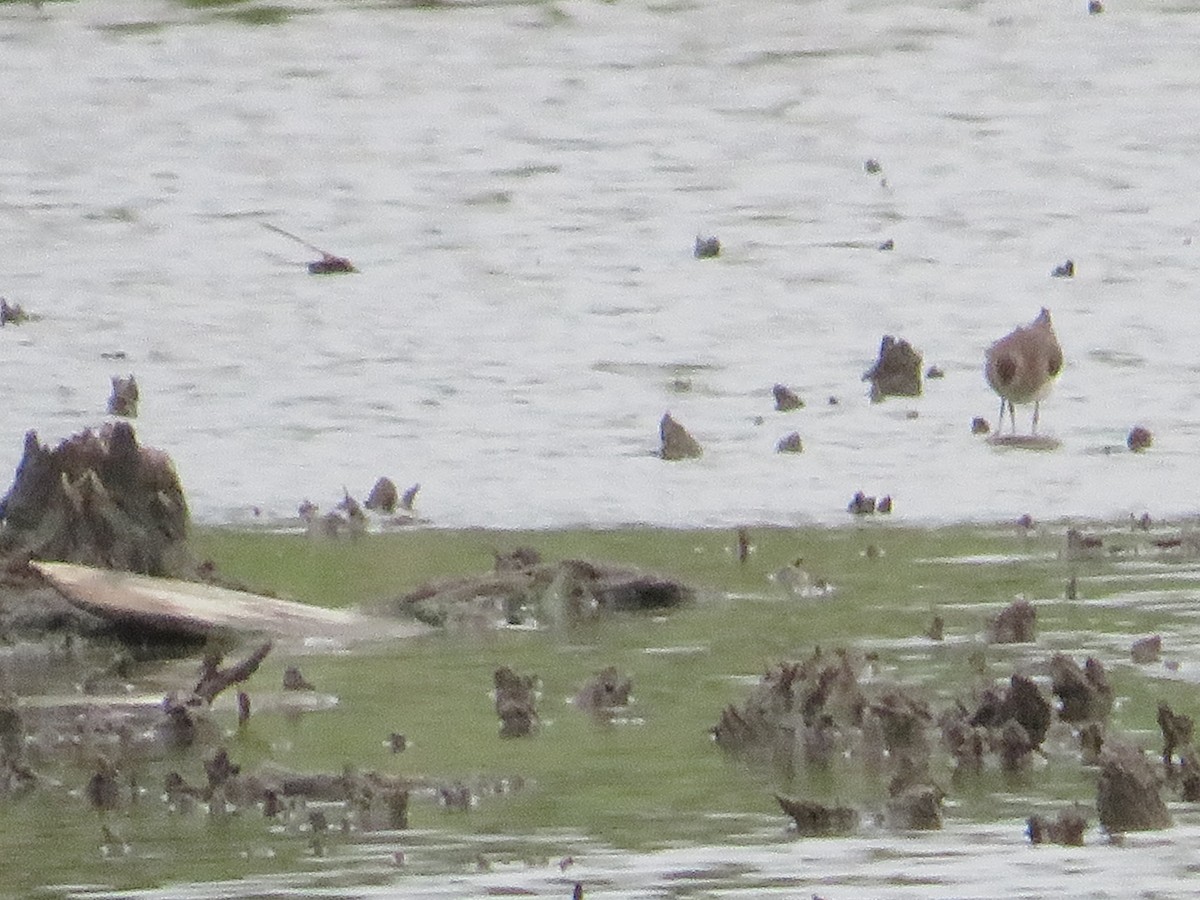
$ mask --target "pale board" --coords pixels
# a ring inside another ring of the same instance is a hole
[[[31,563],[72,604],[123,625],[202,636],[221,629],[256,632],[280,636],[339,636],[349,638],[387,638],[416,636],[431,630],[425,625],[367,617],[352,611],[328,609],[224,588],[208,584],[154,577],[60,562],[35,562]]]

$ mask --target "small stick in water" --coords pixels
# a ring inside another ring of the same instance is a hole
[[[262,222],[263,227],[284,236],[321,255],[322,259],[308,263],[308,270],[310,274],[326,274],[356,272],[358,271],[348,259],[334,255],[283,229],[270,223]]]

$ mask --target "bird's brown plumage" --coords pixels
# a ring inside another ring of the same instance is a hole
[[[1035,406],[1032,429],[1036,435],[1041,400],[1048,394],[1063,365],[1063,355],[1047,309],[1043,308],[1032,323],[1017,328],[991,345],[986,352],[985,373],[988,384],[1001,396],[1000,425],[1007,405],[1015,433],[1015,404],[1033,402]]]

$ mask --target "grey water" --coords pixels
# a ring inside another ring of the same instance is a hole
[[[896,517],[915,522],[1140,515],[1187,516],[1198,508],[1191,462],[1200,426],[1196,304],[1200,11],[1194,3],[1114,4],[1096,16],[1081,2],[639,0],[635,2],[208,2],[84,0],[0,6],[0,230],[5,248],[0,293],[41,319],[0,331],[0,474],[15,469],[27,429],[49,444],[104,421],[111,376],[135,374],[141,390],[138,437],[172,456],[197,520],[222,523],[290,518],[304,498],[327,508],[347,490],[361,499],[378,476],[421,486],[417,509],[434,526],[523,527],[841,522],[853,492],[893,496]],[[981,375],[984,347],[1047,306],[1067,354],[1062,379],[1042,406],[1041,431],[1062,442],[1053,453],[994,448],[969,429],[975,415],[997,424],[998,401]],[[862,378],[886,333],[908,340],[946,377],[926,380],[923,397],[870,403]],[[667,410],[703,444],[703,459],[670,465],[657,458],[659,420]],[[260,226],[268,221],[354,262],[360,274],[313,277],[305,269],[316,253]],[[789,414],[774,411],[771,386],[788,384],[808,405]],[[1135,424],[1153,432],[1151,451],[1130,454],[1124,440]],[[721,257],[694,259],[697,235],[720,237]],[[804,453],[776,454],[778,439],[796,430]],[[1052,279],[1051,270],[1070,257],[1076,276]]]

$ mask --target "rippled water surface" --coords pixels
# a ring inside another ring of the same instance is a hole
[[[0,292],[42,319],[0,332],[0,376],[5,386],[0,472],[15,468],[27,428],[51,442],[102,420],[111,375],[135,373],[142,391],[139,437],[173,455],[197,517],[212,522],[290,516],[305,496],[327,507],[346,488],[361,496],[379,474],[422,486],[418,507],[434,525],[687,524],[840,521],[853,491],[893,495],[898,516],[921,520],[1194,511],[1200,318],[1195,315],[1200,14],[1192,4],[1113,4],[1096,16],[1081,2],[715,2],[160,2],[83,0],[0,6],[0,218],[5,250]],[[1046,305],[1052,310],[1068,362],[1041,420],[1063,446],[1049,454],[996,449],[969,433],[973,415],[995,419],[998,403],[980,374],[984,346]],[[903,336],[946,373],[918,399],[869,404],[862,379],[884,334]],[[656,459],[659,419],[667,409],[704,444],[703,460],[670,465]],[[259,226],[270,221],[358,264],[361,275],[309,277],[311,251]],[[789,415],[773,411],[772,384],[789,384],[808,404]],[[1135,423],[1154,432],[1151,453],[1127,453],[1124,438]],[[692,258],[696,234],[720,236],[719,259]],[[803,454],[775,454],[776,441],[793,429],[803,437]],[[1049,277],[1066,257],[1076,262],[1074,279]]]

